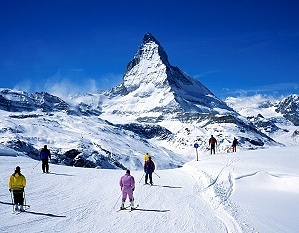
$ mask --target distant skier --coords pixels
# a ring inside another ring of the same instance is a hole
[[[151,157],[150,155],[147,161],[146,161],[144,165],[145,179],[145,184],[148,184],[148,177],[150,181],[151,186],[152,185],[153,185],[152,177],[152,173],[153,173],[155,169],[155,165],[151,158]]]
[[[144,160],[145,162],[148,161],[148,160],[150,156],[147,152],[144,157]]]
[[[19,211],[24,211],[23,204],[24,206],[24,198],[23,194],[24,192],[24,188],[26,185],[26,180],[25,176],[21,174],[20,168],[21,167],[17,166],[14,173],[10,176],[8,183],[10,193],[11,192],[13,192],[13,199],[15,207],[15,211],[21,210]]]
[[[233,144],[232,142],[232,148],[233,152],[236,152],[236,148],[238,141],[234,136]]]
[[[44,145],[44,147],[41,151],[40,154],[40,158],[42,162],[42,167],[43,173],[49,173],[49,159],[51,159],[51,155],[49,150],[47,149],[47,145]]]
[[[130,175],[130,170],[127,170],[125,174],[125,175],[122,176],[119,182],[122,192],[122,203],[120,208],[121,210],[125,209],[125,206],[124,206],[127,196],[129,196],[130,203],[131,205],[131,209],[134,209],[134,201],[133,192],[135,188],[135,182],[134,177]]]
[[[217,145],[217,141],[213,136],[212,134],[211,137],[209,140],[209,144],[211,147],[211,155],[213,151],[215,155],[215,146]]]

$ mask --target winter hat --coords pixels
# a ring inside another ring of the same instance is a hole
[[[20,167],[18,165],[15,170],[16,172],[20,172]]]
[[[130,174],[130,170],[128,170],[127,169],[126,174]]]

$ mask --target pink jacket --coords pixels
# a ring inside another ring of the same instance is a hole
[[[123,187],[125,188],[127,188],[131,187],[129,188],[134,189],[135,187],[135,182],[134,177],[128,174],[126,174],[122,176],[119,183],[122,189]]]

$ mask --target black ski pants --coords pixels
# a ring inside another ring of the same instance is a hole
[[[44,173],[47,172],[48,174],[49,170],[49,166],[48,159],[42,159],[42,169]]]
[[[151,184],[153,184],[152,177],[152,172],[150,171],[146,171],[145,178],[145,183],[147,183],[149,177],[150,183]]]
[[[215,144],[211,144],[211,155],[213,151],[214,155],[215,153]]]
[[[18,204],[23,205],[24,201],[23,192],[22,190],[13,190],[13,194],[14,204]]]

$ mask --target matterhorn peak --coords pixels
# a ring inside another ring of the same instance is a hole
[[[122,104],[117,111],[125,112],[133,106],[130,103],[134,102],[134,109],[135,115],[146,112],[160,112],[161,109],[171,109],[171,112],[193,112],[208,113],[215,112],[215,109],[220,109],[231,110],[224,102],[219,99],[201,83],[183,72],[177,67],[171,65],[168,60],[168,56],[159,42],[151,33],[146,33],[143,38],[143,42],[134,56],[132,60],[128,63],[127,68],[124,74],[122,83],[111,91],[111,96],[120,96],[123,100],[118,99]]]
[[[143,44],[150,43],[148,42],[153,42],[159,45],[160,45],[159,41],[150,33],[148,32],[144,35],[143,40]]]
[[[143,43],[139,48],[137,52],[134,56],[132,60],[128,63],[125,73],[129,73],[128,72],[142,61],[152,61],[154,57],[155,61],[159,61],[160,60],[166,67],[170,66],[170,64],[168,60],[168,57],[166,53],[157,39],[150,33],[146,33],[143,38]]]

